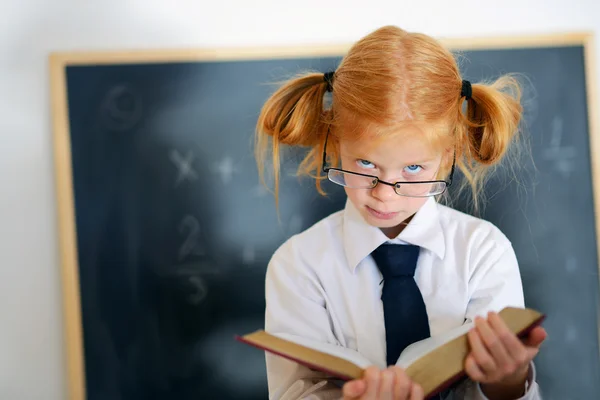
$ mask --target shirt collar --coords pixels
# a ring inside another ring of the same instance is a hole
[[[380,245],[391,240],[385,236],[381,230],[366,223],[351,201],[347,198],[343,221],[343,244],[349,267],[353,272],[358,264]],[[445,253],[445,243],[444,236],[439,219],[438,205],[434,197],[430,197],[417,212],[405,228],[393,241],[401,241],[419,246],[429,250],[443,260]]]

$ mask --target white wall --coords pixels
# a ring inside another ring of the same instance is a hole
[[[0,152],[0,222],[0,291],[3,299],[0,303],[0,399],[66,399],[66,393],[60,274],[58,263],[57,235],[47,62],[49,51],[168,47],[265,45],[348,42],[383,24],[397,24],[407,29],[421,31],[438,37],[559,32],[573,30],[591,30],[600,35],[600,2],[596,0],[504,0],[485,3],[479,0],[397,1],[373,0],[367,9],[364,0],[301,0],[296,7],[285,6],[283,0],[219,1],[209,4],[197,0],[153,1],[102,0],[93,2],[69,1],[2,0],[0,11],[0,122],[2,137]],[[600,79],[600,62],[596,76]],[[600,39],[596,50],[600,54]]]

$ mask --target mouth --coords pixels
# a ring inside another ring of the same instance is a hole
[[[368,206],[364,206],[370,214],[371,215],[378,219],[385,220],[390,220],[395,218],[399,213],[397,212],[382,212],[374,209]]]

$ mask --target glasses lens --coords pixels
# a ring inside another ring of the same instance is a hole
[[[343,172],[338,170],[330,169],[328,172],[328,179],[333,182],[339,185],[351,188],[362,188],[367,189],[375,187],[377,183],[377,178],[368,176],[365,176],[348,172]]]
[[[438,195],[442,193],[446,190],[446,182],[426,182],[424,183],[400,183],[396,184],[394,188],[397,194],[404,196],[415,197],[426,197]]]
[[[334,169],[328,169],[328,179],[332,182],[345,187],[363,189],[371,189],[378,185],[378,178]],[[427,197],[441,194],[446,190],[447,186],[445,182],[404,183],[397,183],[393,188],[398,195],[410,197]]]

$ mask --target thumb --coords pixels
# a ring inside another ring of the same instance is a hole
[[[544,328],[540,327],[535,327],[530,333],[523,341],[524,345],[528,347],[533,347],[538,348],[546,338],[547,334]]]
[[[532,360],[536,357],[539,351],[539,348],[537,347],[528,347],[527,349],[526,347],[527,359],[531,361]]]
[[[363,394],[366,389],[366,384],[364,380],[360,379],[358,380],[353,380],[348,382],[344,384],[343,388],[343,392],[344,400],[348,400],[358,398]]]

